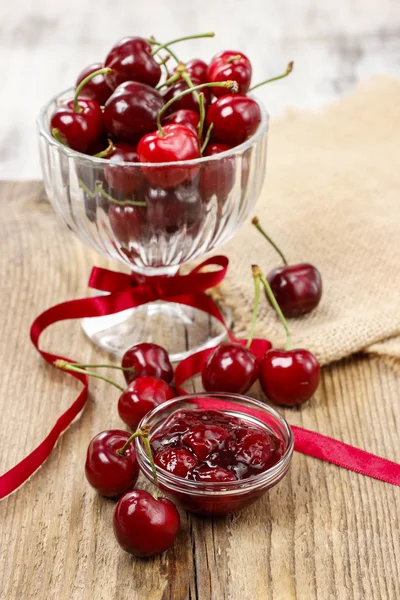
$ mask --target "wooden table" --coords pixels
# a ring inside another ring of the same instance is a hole
[[[83,468],[87,444],[93,435],[106,428],[122,426],[116,410],[117,392],[101,382],[91,381],[91,397],[82,416],[67,430],[48,461],[21,490],[0,503],[1,538],[0,591],[1,600],[314,600],[398,600],[400,596],[400,496],[399,489],[296,453],[289,475],[256,504],[238,514],[218,519],[196,517],[182,512],[182,528],[175,546],[163,556],[147,561],[134,559],[117,547],[112,531],[111,520],[114,503],[97,496],[84,479]],[[56,418],[72,402],[80,385],[45,363],[29,343],[29,326],[38,313],[56,302],[86,295],[86,279],[93,263],[102,264],[101,260],[85,247],[56,219],[38,183],[1,183],[0,188],[0,209],[2,248],[0,267],[1,293],[0,316],[2,343],[0,347],[1,381],[0,471],[4,472],[24,456],[46,435]],[[397,410],[400,375],[377,360],[357,357],[324,369],[321,387],[315,399],[300,409],[283,411],[290,422],[331,435],[397,461],[400,457]],[[56,325],[43,336],[42,346],[86,362],[108,358],[86,340],[77,322]]]

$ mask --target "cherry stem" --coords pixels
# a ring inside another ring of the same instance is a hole
[[[241,55],[235,55],[230,57],[226,60],[226,62],[227,64],[232,63],[237,60],[240,60],[242,58]]]
[[[113,152],[114,148],[114,147],[113,143],[111,139],[109,139],[107,148],[93,155],[94,157],[99,158],[106,158]]]
[[[60,134],[58,129],[57,128],[53,128],[51,132],[53,137],[61,144],[67,147],[69,147],[63,139]]]
[[[180,73],[175,73],[164,82],[156,87],[156,90],[159,90],[174,83],[180,79],[181,77]]]
[[[201,147],[200,153],[203,155],[203,153],[210,139],[212,130],[214,126],[214,123],[210,123],[210,125],[207,130],[204,141]]]
[[[98,75],[103,74],[108,74],[112,72],[111,68],[106,67],[97,70],[90,74],[80,82],[75,91],[74,99],[73,103],[75,112],[82,112],[82,108],[79,105],[78,101],[80,93],[87,83],[89,83],[92,79]]]
[[[149,461],[151,465],[152,470],[154,479],[154,483],[156,487],[156,489],[153,495],[156,500],[158,500],[158,479],[155,465],[152,453],[150,442],[148,438],[148,432],[146,435],[142,437],[143,441]]]
[[[147,435],[148,435],[146,430],[144,428],[143,430],[139,429],[136,432],[131,435],[125,443],[117,452],[119,455],[124,456],[127,449],[131,442],[138,437],[143,437],[143,438]]]
[[[252,87],[249,91],[251,92],[255,90],[257,88],[264,85],[265,84],[278,80],[286,77],[292,72],[294,63],[292,60],[288,65],[285,72],[284,73],[266,80],[259,83]]]
[[[150,38],[145,38],[147,42],[148,42],[152,45],[157,45],[160,47],[151,53],[154,55],[161,49],[164,48],[177,63],[181,62],[180,61],[176,54],[170,49],[167,45],[157,41],[153,38],[152,37]]]
[[[167,62],[168,62],[171,57],[171,55],[167,55],[158,63],[160,67],[161,66],[165,66]]]
[[[81,368],[107,368],[116,369],[124,371],[129,371],[134,373],[135,371],[134,367],[123,367],[118,365],[106,364],[94,364],[74,363],[66,363],[73,366]]]
[[[211,33],[193,34],[195,35],[186,36],[174,39],[164,44],[159,45],[158,49],[153,50],[152,54],[153,56],[158,53],[162,49],[164,49],[172,54],[170,51],[169,46],[176,43],[193,39],[205,38],[209,38],[214,37],[215,34],[212,31]],[[152,44],[160,44],[154,40],[147,40]]]
[[[265,231],[260,224],[257,216],[252,219],[252,223],[256,228],[267,240],[280,256],[285,266],[288,266],[288,262],[283,253],[280,249]]]
[[[260,278],[258,275],[253,277],[254,281],[255,292],[254,297],[253,311],[251,325],[248,340],[246,346],[247,349],[249,349],[253,340],[254,336],[255,328],[258,312],[260,296],[261,287],[260,283]]]
[[[101,183],[96,184],[96,190],[106,199],[110,202],[121,206],[140,206],[144,207],[146,206],[146,202],[142,201],[120,200],[122,201],[116,199],[106,192],[103,188]]]
[[[199,101],[200,117],[199,122],[197,127],[198,133],[199,146],[201,143],[202,138],[205,119],[205,110],[204,97],[204,93],[200,91],[199,97]]]
[[[74,366],[74,365],[63,360],[57,360],[52,364],[56,367],[62,370],[75,372],[101,379],[109,383],[118,389],[122,392],[125,391],[124,388],[112,380],[108,378],[93,372],[88,371],[85,369]]]
[[[262,273],[260,268],[256,265],[252,265],[253,278],[259,278],[264,287],[270,301],[278,316],[281,321],[286,333],[286,350],[291,350],[291,336],[287,322],[284,316],[274,295],[269,283],[265,277]]]
[[[178,95],[170,99],[161,109],[158,114],[157,119],[157,126],[159,131],[161,135],[165,135],[162,129],[161,123],[161,119],[163,115],[175,101],[179,99],[188,94],[193,93],[198,90],[210,87],[219,87],[228,88],[235,93],[238,91],[238,85],[236,81],[230,80],[226,80],[228,81],[220,82],[206,83],[198,85],[183,91]]]

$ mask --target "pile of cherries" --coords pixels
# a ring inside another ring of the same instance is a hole
[[[157,486],[157,467],[175,476],[199,482],[226,483],[249,478],[270,468],[280,460],[283,452],[282,443],[274,434],[222,411],[208,410],[183,410],[174,414],[160,426],[150,440],[148,430],[137,428],[147,413],[176,395],[172,383],[174,372],[165,348],[152,343],[139,343],[127,350],[122,359],[121,366],[109,366],[123,371],[127,385],[126,389],[106,377],[86,369],[107,366],[70,363],[60,360],[55,363],[59,368],[95,376],[112,384],[122,392],[118,401],[118,410],[121,420],[136,433],[120,430],[107,430],[96,435],[89,444],[85,467],[86,476],[92,487],[105,497],[119,499],[114,512],[114,532],[117,540],[123,549],[137,556],[153,556],[164,551],[172,545],[179,531],[179,514],[173,502],[139,489],[134,489],[139,475],[139,468],[133,440],[141,435],[153,470],[154,480]],[[319,385],[320,368],[316,357],[306,349],[290,349],[290,332],[285,318],[267,280],[256,265],[252,268],[256,291],[250,335],[246,345],[232,342],[218,344],[204,364],[201,372],[204,389],[209,392],[246,393],[258,378],[267,397],[278,404],[294,406],[310,399]],[[256,356],[251,349],[257,315],[261,283],[287,334],[287,350],[273,349],[271,343],[263,356]]]
[[[215,55],[208,64],[196,58],[182,64],[170,47],[175,43],[187,39],[213,36],[213,34],[200,34],[182,38],[163,44],[151,38],[127,37],[116,43],[102,63],[95,63],[85,68],[77,78],[75,96],[61,103],[50,117],[50,128],[53,136],[61,143],[76,151],[108,160],[109,164],[95,169],[83,163],[80,167],[80,184],[85,193],[86,212],[90,220],[95,220],[97,207],[93,199],[97,196],[103,197],[100,206],[109,213],[112,230],[128,258],[135,240],[146,243],[146,224],[152,233],[172,234],[184,227],[191,231],[202,224],[207,202],[216,198],[219,211],[235,182],[235,158],[231,155],[220,161],[209,161],[201,165],[173,165],[152,167],[151,164],[193,160],[226,152],[245,141],[257,131],[262,118],[260,107],[255,99],[247,95],[251,88],[252,66],[246,55],[238,51],[222,51]],[[292,62],[284,73],[263,83],[285,77],[292,69]],[[242,181],[246,181],[248,165],[243,161]],[[176,63],[171,73],[167,65],[171,59]]]

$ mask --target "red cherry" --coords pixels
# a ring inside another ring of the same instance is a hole
[[[236,393],[245,393],[251,387],[258,377],[258,360],[250,351],[240,344],[236,343],[221,343],[214,351],[207,360],[202,370],[202,383],[205,390],[210,392],[217,391]]]
[[[164,104],[162,97],[157,91],[145,83],[131,82],[123,83],[117,87],[105,104],[104,113],[104,122],[107,130],[113,139],[135,144],[142,136],[156,129],[157,116],[159,112]]]
[[[169,110],[171,112],[182,109],[186,109],[194,111],[198,113],[199,111],[199,105],[195,95],[188,93],[174,102]],[[172,85],[166,88],[163,93],[163,96],[165,103],[189,88],[188,84],[183,80],[179,80]],[[204,88],[198,91],[204,93],[204,105],[206,109],[210,102],[210,93],[209,88]],[[204,83],[196,78],[191,78],[193,85],[196,86]],[[220,89],[226,89],[225,87]]]
[[[295,265],[285,266],[272,270],[267,277],[275,297],[285,317],[297,317],[308,313],[318,306],[322,295],[322,281],[320,273],[317,268],[310,264],[303,263]]]
[[[234,474],[228,470],[220,467],[203,467],[194,472],[195,480],[199,481],[214,482],[221,482],[236,481],[236,478]]]
[[[202,167],[200,179],[200,185],[203,199],[207,201],[214,195],[220,200],[225,200],[234,185],[235,177],[235,156],[230,156],[219,160],[206,162]],[[212,156],[224,152],[229,151],[232,147],[216,142],[210,142],[203,152],[203,156]]]
[[[173,369],[166,350],[157,344],[143,342],[135,345],[128,349],[124,354],[120,365],[125,368],[132,368],[132,371],[124,371],[125,378],[128,384],[136,378],[144,376],[153,376],[162,379],[168,383],[172,380],[173,374]]]
[[[152,227],[153,231],[158,232],[174,233],[185,227],[189,229],[195,225],[201,223],[203,215],[203,207],[198,187],[191,182],[185,182],[172,189],[166,189],[163,187],[156,187],[148,186],[145,192],[145,199],[147,206],[148,220]]]
[[[107,100],[112,93],[113,89],[107,84],[104,74],[99,74],[92,79],[86,84],[82,93],[82,97],[91,98],[97,102],[100,106],[104,106]],[[93,63],[84,68],[79,75],[76,82],[76,87],[88,76],[97,70],[102,69],[104,65],[101,63]]]
[[[167,471],[179,477],[186,478],[189,472],[193,470],[198,465],[197,461],[190,452],[182,448],[168,448],[170,449],[163,450],[156,455],[154,460],[155,464]]]
[[[116,239],[126,251],[128,251],[129,256],[133,249],[131,245],[140,243],[146,232],[145,228],[146,222],[146,208],[128,205],[121,205],[110,202],[108,210],[110,225]]]
[[[126,551],[138,557],[151,557],[161,553],[168,549],[174,542],[179,530],[180,522],[179,514],[174,504],[166,498],[155,499],[151,494],[143,490],[135,490],[126,493],[118,502],[115,508],[113,522],[114,534],[119,545]]]
[[[268,350],[260,361],[260,380],[261,386],[266,396],[275,403],[288,406],[296,406],[310,399],[313,395],[318,387],[320,379],[320,366],[318,361],[312,353],[306,350],[300,349],[294,350]]]
[[[200,424],[182,436],[182,440],[186,446],[188,446],[200,460],[204,460],[210,452],[214,451],[221,447],[223,443],[229,436],[229,434],[227,430],[221,426],[209,424]]]
[[[140,162],[147,163],[160,163],[180,161],[188,161],[199,158],[200,154],[198,140],[195,134],[185,126],[176,124],[163,126],[163,134],[158,130],[143,136],[138,145],[137,151]],[[175,167],[143,167],[143,172],[151,185],[167,188],[172,188],[189,179],[193,179],[197,175],[199,168],[173,166]]]
[[[141,82],[153,87],[157,85],[161,76],[161,69],[154,57],[151,56],[152,46],[145,39],[138,37],[127,37],[120,40],[110,51],[105,61],[105,67],[111,68],[113,71],[106,76],[106,80],[113,89],[125,82],[130,82],[134,81]]]
[[[173,112],[166,116],[163,120],[163,125],[176,124],[183,125],[187,127],[197,136],[197,128],[200,118],[199,113],[191,110],[185,109],[181,109]]]
[[[164,381],[155,377],[149,376],[143,376],[133,380],[119,398],[118,405],[118,410],[120,418],[132,429],[136,429],[142,419],[147,413],[160,404],[175,397],[174,390]]]
[[[196,59],[192,59],[185,64],[186,71],[193,80],[193,78],[201,83],[207,83],[208,79],[207,78],[207,72],[208,66],[203,60],[194,58]]]
[[[109,186],[119,194],[128,196],[135,193],[139,192],[143,185],[145,180],[141,169],[139,165],[135,166],[118,166],[118,163],[125,162],[133,162],[138,163],[138,159],[136,146],[122,142],[113,143],[113,149],[111,153],[108,157],[110,164],[104,167],[104,176]]]
[[[88,447],[85,468],[86,477],[91,486],[100,494],[106,497],[114,498],[123,494],[128,490],[134,487],[139,474],[139,466],[136,458],[136,454],[134,444],[130,444],[122,456],[118,452],[124,445],[131,435],[127,432],[119,430],[110,430],[99,433],[92,439]]]
[[[81,112],[76,112],[74,108],[74,102],[72,99],[60,105],[54,112],[51,118],[50,127],[51,130],[56,129],[65,144],[72,149],[85,154],[89,149],[97,140],[103,136],[104,132],[103,114],[99,105],[96,101],[90,98],[79,98],[78,102]]]
[[[207,126],[213,123],[212,137],[220,142],[232,146],[239,145],[255,133],[261,121],[261,112],[259,106],[255,100],[244,95],[239,94],[235,95],[226,95],[222,96],[214,103],[209,107],[206,117]]]
[[[240,461],[255,467],[261,467],[267,463],[270,457],[272,450],[271,437],[262,430],[254,428],[243,429],[243,431],[237,431],[236,436],[239,441],[236,452],[236,458]]]
[[[222,51],[215,55],[212,59],[208,68],[207,77],[209,82],[218,82],[230,80],[234,80],[239,84],[239,94],[246,94],[250,87],[252,72],[252,67],[250,61],[243,53],[235,51]],[[227,93],[223,88],[216,87],[211,89],[214,95],[219,97]]]

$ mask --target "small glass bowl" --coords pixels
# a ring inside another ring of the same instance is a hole
[[[276,435],[283,443],[283,454],[280,460],[270,468],[258,475],[237,481],[223,482],[199,482],[178,477],[156,466],[158,487],[186,510],[194,513],[212,516],[222,515],[242,509],[257,500],[269,489],[277,484],[286,474],[289,468],[294,448],[294,439],[289,424],[277,411],[261,402],[245,396],[226,393],[200,393],[180,397],[161,404],[142,419],[139,428],[148,427],[151,438],[168,418],[176,412],[184,410],[220,410],[230,415],[243,419],[251,425],[256,426]],[[137,457],[141,469],[145,476],[154,484],[154,478],[150,463],[142,439],[137,437],[136,442]],[[207,408],[208,400],[212,404]]]

